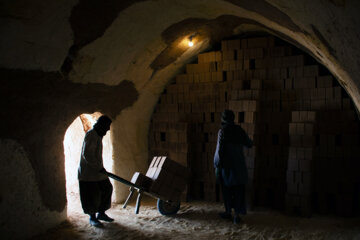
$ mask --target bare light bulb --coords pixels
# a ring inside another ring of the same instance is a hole
[[[194,44],[191,39],[188,44],[190,48],[191,47],[194,45]]]

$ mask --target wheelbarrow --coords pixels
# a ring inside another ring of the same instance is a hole
[[[145,194],[154,198],[157,199],[157,208],[160,213],[161,214],[166,216],[169,215],[173,215],[177,213],[180,208],[180,202],[168,200],[163,197],[156,194],[148,191],[143,187],[135,184],[112,173],[104,171],[104,175],[105,174],[109,177],[126,185],[131,187],[130,188],[130,192],[127,198],[122,207],[125,208],[136,190],[138,193],[137,197],[135,210],[135,214],[139,213],[140,206],[141,204],[142,194]]]

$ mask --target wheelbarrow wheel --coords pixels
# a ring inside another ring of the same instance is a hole
[[[163,215],[173,215],[177,213],[180,208],[180,202],[172,203],[167,202],[160,199],[158,199],[157,204],[158,211]]]

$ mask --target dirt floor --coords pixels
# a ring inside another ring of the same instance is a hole
[[[221,203],[196,202],[182,203],[180,210],[175,216],[169,217],[163,216],[158,212],[155,200],[150,198],[144,198],[138,216],[134,212],[134,203],[129,204],[127,208],[123,210],[122,205],[113,205],[111,209],[107,211],[108,215],[116,219],[113,223],[104,223],[103,228],[97,228],[90,226],[88,216],[83,214],[80,205],[79,199],[74,196],[69,202],[68,211],[68,220],[57,227],[43,234],[34,237],[33,240],[43,240],[96,239],[110,240],[127,239],[131,240],[140,239],[144,240],[149,239],[158,239],[162,240],[169,239],[194,239],[198,240],[205,239],[232,239],[257,240],[270,239],[275,240],[322,239],[326,240],[343,239],[360,239],[360,218],[342,218],[330,216],[313,216],[312,218],[290,217],[278,212],[267,210],[258,210],[249,212],[243,219],[243,223],[238,225],[234,224],[228,220],[224,220],[218,217],[218,213],[223,210]]]

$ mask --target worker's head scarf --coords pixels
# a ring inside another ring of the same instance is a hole
[[[112,121],[108,116],[104,115],[100,116],[96,123],[95,122],[94,128],[99,135],[100,136],[102,137],[106,135],[106,133],[110,128],[110,124],[111,126]]]
[[[222,114],[221,117],[221,125],[231,124],[235,124],[234,123],[235,116],[233,111],[231,110],[226,109]]]

